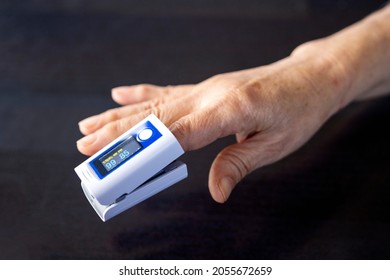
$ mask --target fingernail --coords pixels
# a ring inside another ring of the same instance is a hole
[[[113,95],[118,96],[124,93],[125,91],[126,93],[126,87],[122,87],[124,86],[120,87],[117,87],[112,89],[112,91],[111,91]]]
[[[83,138],[77,141],[77,145],[78,144],[82,146],[88,146],[95,142],[96,139],[96,135],[94,134],[89,134],[91,135],[86,136]]]
[[[224,202],[226,202],[234,186],[234,184],[232,180],[228,177],[225,177],[221,179],[219,185],[219,189],[221,197],[221,201]]]
[[[95,115],[97,116],[92,116],[85,119],[79,122],[79,126],[86,127],[90,127],[96,125],[99,119],[99,115]]]
[[[125,93],[128,91],[123,90],[126,88],[122,87],[112,88],[112,93],[111,95],[113,100],[118,103],[121,104],[126,103],[125,97],[126,97]]]

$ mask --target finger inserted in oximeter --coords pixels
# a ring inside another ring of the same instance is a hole
[[[185,152],[174,136],[164,124],[155,115],[151,115],[132,128],[75,168],[75,171],[81,180],[81,186],[90,203],[102,220],[106,221],[124,211],[187,177],[187,168],[185,164],[175,160]]]

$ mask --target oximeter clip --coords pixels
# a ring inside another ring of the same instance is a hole
[[[106,221],[185,178],[188,176],[186,164],[175,160],[185,152],[174,136],[164,124],[155,115],[151,115],[123,134],[74,169],[81,180],[81,185],[85,195],[96,212],[102,220]]]

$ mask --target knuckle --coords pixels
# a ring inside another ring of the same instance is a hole
[[[240,119],[250,121],[255,120],[258,115],[265,117],[269,115],[269,103],[263,93],[263,89],[261,88],[261,84],[247,84],[249,85],[244,85],[233,88],[229,93],[230,99],[229,97],[230,102],[229,104],[230,110],[234,112],[234,114],[239,114]],[[244,129],[246,123],[242,122],[241,125],[244,126],[240,129]],[[259,110],[258,106],[260,105],[262,110]],[[249,128],[254,130],[254,127]]]
[[[163,109],[161,109],[162,105],[163,105],[161,100],[159,99],[152,99],[152,100],[145,102],[144,103],[142,109],[138,114],[139,118],[144,118],[150,115],[151,114],[153,114],[158,118],[162,120],[163,120]]]
[[[155,108],[160,106],[161,104],[162,106],[162,100],[158,98],[154,98],[147,102],[145,106],[145,110],[153,110]]]
[[[106,122],[110,122],[116,120],[120,118],[120,112],[119,114],[118,109],[111,109],[107,110],[103,115],[103,119],[104,118]]]
[[[220,81],[224,79],[224,74],[217,74],[213,76],[208,79],[210,81],[216,82]]]
[[[139,84],[141,85],[137,85],[134,91],[134,93],[137,97],[142,99],[146,96],[151,92],[152,86],[148,84]]]
[[[116,136],[122,133],[128,129],[127,124],[127,122],[123,119],[119,119],[119,120],[111,122],[107,124],[103,127],[103,133],[106,135],[112,136]]]
[[[116,135],[118,132],[117,122],[112,122],[108,124],[106,124],[103,128],[103,134],[108,135]]]
[[[182,138],[185,136],[190,134],[190,132],[187,125],[186,127],[181,120],[177,121],[173,124],[173,128],[172,128],[179,137]]]
[[[208,85],[206,86],[214,85],[214,86],[219,84],[223,82],[225,78],[224,77],[225,74],[217,74],[215,75],[210,77],[205,80],[200,84],[203,84],[204,86]]]
[[[146,84],[141,84],[137,86],[135,91],[137,92],[135,93],[141,94],[145,93],[149,90],[150,86]]]
[[[247,112],[251,110],[250,105],[254,103],[253,96],[254,95],[251,91],[247,86],[240,86],[233,89],[232,88],[230,95],[234,97],[235,102],[234,103],[234,107],[239,110],[243,112]]]
[[[183,123],[184,122],[180,120],[175,122],[174,122],[170,128],[170,129],[175,136],[177,138],[184,150],[188,151],[189,150],[188,143],[184,140],[187,139],[188,135],[190,135],[190,131],[189,126],[187,126]]]
[[[148,114],[153,114],[158,118],[161,120],[164,120],[164,111],[159,107],[157,106],[153,106],[151,107],[147,110],[148,112]]]
[[[232,151],[226,151],[223,156],[223,160],[229,165],[230,165],[233,172],[235,173],[237,181],[239,181],[252,171],[252,170],[248,163],[244,160],[236,153]]]

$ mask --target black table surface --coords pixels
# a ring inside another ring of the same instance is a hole
[[[331,9],[320,1],[245,1],[154,1],[155,5],[142,3],[150,1],[30,1],[23,2],[1,1],[0,9],[0,259],[386,259],[390,258],[390,188],[389,143],[390,97],[352,104],[331,118],[303,148],[283,160],[254,172],[239,184],[226,204],[216,204],[210,197],[207,184],[209,168],[213,159],[222,148],[235,141],[233,137],[222,139],[200,150],[187,153],[181,159],[188,164],[189,178],[105,223],[100,220],[85,198],[73,168],[86,158],[77,151],[75,143],[81,136],[77,124],[80,119],[116,106],[110,98],[110,90],[113,86],[143,83],[170,84],[195,83],[215,74],[266,64],[287,56],[295,46],[308,40],[328,35],[356,21],[375,8],[372,1],[364,1],[367,5],[353,5],[353,1],[331,1],[338,5]]]

